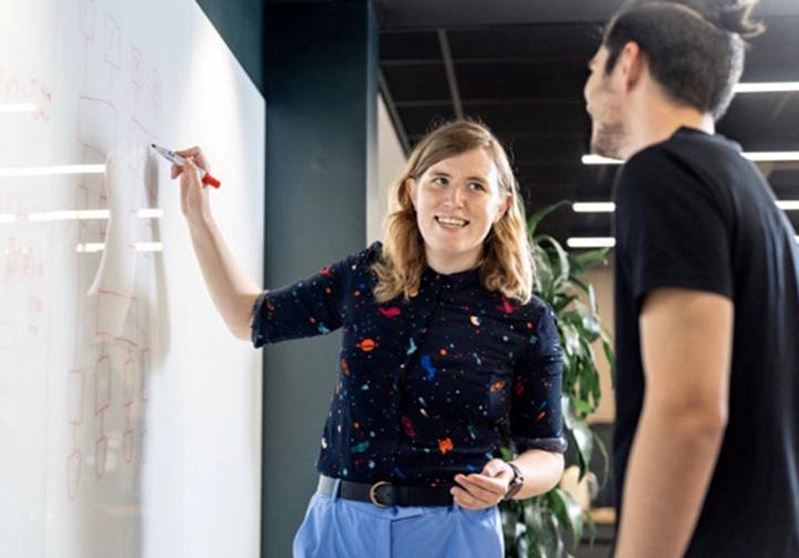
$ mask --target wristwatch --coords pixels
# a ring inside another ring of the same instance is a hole
[[[521,489],[524,483],[524,478],[520,470],[516,465],[511,462],[506,462],[511,468],[513,470],[514,476],[510,483],[507,491],[504,497],[505,500],[509,500],[513,498]]]

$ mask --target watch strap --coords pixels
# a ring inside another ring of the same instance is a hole
[[[508,491],[504,497],[505,501],[511,499],[520,491],[522,487],[524,482],[524,478],[522,474],[520,469],[514,464],[510,462],[506,462],[511,468],[513,470],[514,476],[509,485]]]

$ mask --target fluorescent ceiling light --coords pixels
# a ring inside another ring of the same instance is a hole
[[[106,164],[75,164],[73,165],[61,165],[34,167],[12,167],[0,168],[0,177],[44,176],[66,174],[103,174],[106,170]]]
[[[567,239],[567,245],[571,248],[590,248],[613,247],[615,246],[615,238],[611,237],[573,237]]]
[[[615,203],[611,202],[576,202],[572,204],[573,211],[579,213],[606,212],[615,212]],[[785,211],[799,210],[799,200],[776,200],[777,207]]]
[[[0,113],[23,113],[36,112],[37,108],[35,104],[31,102],[25,102],[21,103],[0,103]]]
[[[36,212],[28,214],[28,219],[31,221],[43,222],[69,220],[106,220],[110,218],[110,210],[106,209],[100,209],[98,210],[68,210],[44,212]]]
[[[795,161],[799,160],[799,151],[786,151],[784,152],[742,152],[743,156],[752,161],[758,162],[767,161]]]
[[[135,250],[138,252],[163,252],[163,244],[159,242],[140,242],[135,244]],[[103,251],[105,248],[105,243],[81,243],[76,246],[76,251],[80,253],[93,253]]]
[[[615,211],[615,203],[611,202],[577,202],[572,204],[572,208],[574,212],[581,213],[604,212],[611,212]]]
[[[581,162],[585,165],[617,165],[622,163],[624,161],[621,160],[609,158],[598,155],[592,154],[587,155],[582,155]]]
[[[777,161],[799,161],[799,151],[782,151],[780,152],[741,152],[742,156],[754,162]],[[593,154],[581,156],[581,162],[585,165],[618,165],[624,162],[621,160],[608,158]]]
[[[76,246],[76,251],[80,253],[92,253],[102,251],[105,247],[105,243],[81,243]]]
[[[149,218],[158,219],[162,218],[164,214],[164,210],[157,208],[150,208],[146,209],[142,209],[138,211],[138,218]]]
[[[110,219],[110,210],[106,209],[95,209],[93,210],[68,210],[45,212],[35,212],[28,215],[30,221],[44,222],[53,221],[76,220],[106,220]],[[163,209],[155,208],[149,208],[147,209],[142,209],[137,212],[138,217],[144,219],[157,219],[163,217]]]
[[[0,224],[3,223],[13,223],[17,221],[18,219],[16,215],[14,214],[6,214],[0,213]]]
[[[734,88],[734,93],[750,93],[773,92],[782,92],[799,91],[799,81],[794,82],[762,82],[738,83]]]
[[[136,244],[136,251],[143,252],[163,252],[163,244],[159,242],[141,242]]]

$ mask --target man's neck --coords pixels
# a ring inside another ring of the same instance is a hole
[[[696,129],[712,135],[715,130],[713,117],[708,113],[703,113],[695,109],[683,107],[662,107],[651,107],[639,117],[632,119],[627,144],[622,154],[624,159],[628,159],[637,152],[657,143],[667,140],[679,129],[683,127]]]

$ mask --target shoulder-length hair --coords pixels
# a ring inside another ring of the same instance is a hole
[[[390,201],[394,207],[385,220],[383,248],[380,258],[371,266],[378,279],[374,294],[377,302],[385,302],[402,294],[406,300],[418,294],[423,271],[426,265],[424,241],[418,228],[416,213],[405,185],[408,178],[418,181],[426,170],[440,161],[478,148],[483,149],[490,155],[497,169],[500,195],[510,194],[511,202],[504,214],[492,227],[483,244],[483,253],[479,264],[481,281],[486,289],[500,292],[508,298],[524,304],[531,299],[534,281],[534,267],[527,231],[524,205],[505,150],[497,139],[485,125],[467,120],[458,120],[438,127],[419,142],[413,151],[403,172],[392,185]]]

